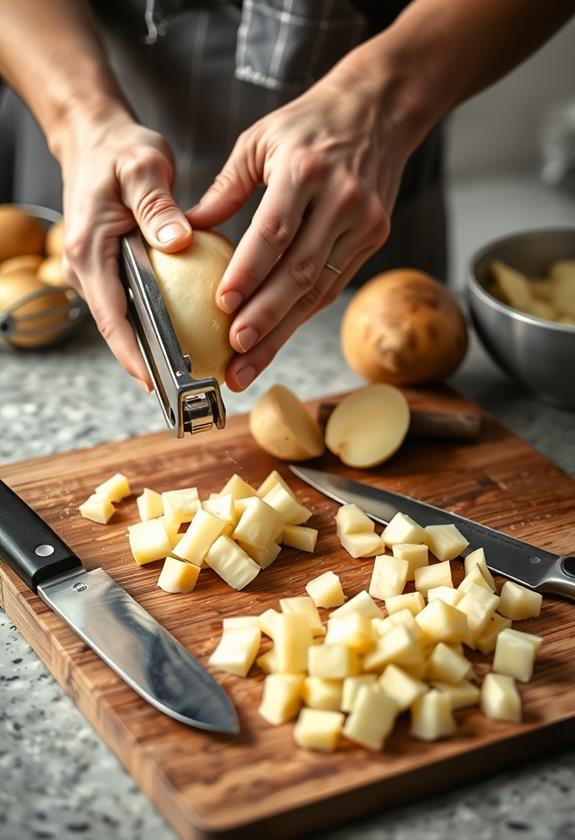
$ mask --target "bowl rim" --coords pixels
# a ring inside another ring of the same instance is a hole
[[[499,237],[485,244],[468,259],[467,270],[468,289],[472,288],[474,293],[485,303],[503,315],[509,316],[517,321],[538,326],[544,326],[552,330],[569,333],[575,333],[575,325],[560,323],[522,312],[500,301],[495,297],[487,292],[477,278],[476,273],[477,263],[491,250],[495,247],[513,240],[533,237],[542,234],[555,233],[572,233],[575,240],[575,227],[569,226],[536,228],[509,234]]]
[[[13,206],[25,212],[34,217],[45,221],[54,224],[62,220],[63,214],[55,209],[40,205],[21,203],[15,203]]]

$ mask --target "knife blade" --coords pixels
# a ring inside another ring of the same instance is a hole
[[[493,571],[527,587],[543,593],[553,594],[575,600],[575,557],[565,557],[533,546],[489,527],[401,494],[377,488],[332,474],[312,469],[290,465],[290,470],[298,477],[325,495],[341,503],[354,503],[375,521],[386,524],[399,512],[407,514],[422,526],[453,523],[471,544],[461,555],[465,556],[480,546],[485,549],[488,567]]]
[[[240,731],[234,707],[221,686],[188,651],[102,569],[87,571],[70,547],[15,493],[0,480],[0,558],[55,612],[136,692],[163,713],[183,723],[203,730],[232,734]]]

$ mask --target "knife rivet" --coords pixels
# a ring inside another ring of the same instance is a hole
[[[529,558],[529,562],[534,565],[538,564],[541,562],[541,558],[537,556],[532,556]]]
[[[40,544],[34,549],[34,553],[38,556],[43,557],[47,557],[53,554],[55,550],[53,545],[48,544]]]
[[[71,588],[75,591],[80,592],[87,590],[88,586],[84,583],[76,582],[78,583],[73,584]]]

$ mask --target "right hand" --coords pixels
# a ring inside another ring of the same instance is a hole
[[[64,269],[68,280],[86,300],[100,332],[123,367],[149,390],[151,382],[132,329],[127,319],[127,301],[119,276],[119,238],[138,225],[149,245],[168,254],[188,246],[192,236],[191,225],[174,201],[171,190],[174,173],[174,163],[168,144],[161,135],[138,124],[127,114],[111,116],[72,131],[59,155],[63,173],[65,230]]]

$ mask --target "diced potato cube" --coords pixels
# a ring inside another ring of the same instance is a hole
[[[311,598],[307,596],[299,596],[295,597],[280,599],[280,607],[283,614],[299,614],[303,615],[307,618],[312,635],[325,635],[325,629],[316,606]]]
[[[259,628],[255,627],[245,627],[224,631],[218,645],[208,660],[210,665],[219,670],[239,676],[245,677],[254,661],[258,652],[261,636]]]
[[[200,569],[199,567],[189,563],[181,561],[173,557],[168,556],[165,560],[158,581],[158,587],[169,593],[189,593],[194,589],[199,575]]]
[[[99,524],[106,524],[114,514],[116,510],[112,502],[104,497],[94,493],[79,506],[79,511],[82,517]]]
[[[394,627],[402,624],[408,627],[418,642],[422,640],[424,635],[416,621],[412,611],[405,608],[389,614],[387,618],[383,619],[372,619],[372,623],[375,628],[378,635],[383,635]]]
[[[300,525],[306,522],[312,516],[312,511],[300,504],[288,490],[278,483],[263,497],[263,501],[279,513],[282,522],[286,525]]]
[[[516,679],[522,682],[528,682],[532,677],[534,662],[542,640],[538,637],[531,634],[523,633],[508,628],[502,630],[497,637],[493,667],[493,671]]]
[[[363,660],[363,669],[367,671],[382,670],[390,663],[397,664],[405,667],[418,666],[424,662],[423,653],[416,639],[406,625],[398,625],[377,640],[375,649],[366,654]]]
[[[131,495],[131,491],[128,479],[123,473],[117,473],[99,485],[95,489],[95,494],[104,498],[111,502],[118,502],[127,496]]]
[[[195,513],[199,510],[201,505],[198,494],[197,488],[191,487],[177,490],[169,491],[162,493],[162,498],[164,513],[167,516],[182,523],[191,521]]]
[[[275,629],[278,617],[282,615],[280,612],[272,608],[268,608],[264,613],[260,614],[258,618],[261,631],[265,634],[273,639],[275,636]]]
[[[399,711],[403,711],[412,706],[413,702],[421,695],[426,692],[428,687],[425,682],[417,679],[406,671],[395,664],[388,664],[379,680],[380,685],[383,690],[389,697],[393,699]]]
[[[380,536],[374,533],[356,533],[341,536],[340,541],[343,548],[354,558],[369,557],[381,554],[385,551],[385,545]]]
[[[284,614],[280,613],[275,620],[273,629],[274,633],[274,643],[275,659],[278,671],[285,673],[301,673],[305,671],[308,663],[308,650],[312,644],[313,639],[308,616],[300,613],[292,613]]]
[[[402,513],[396,513],[382,533],[382,537],[386,545],[392,546],[395,544],[427,544],[427,536],[426,531],[407,515]]]
[[[258,549],[252,546],[250,546],[240,540],[237,540],[237,544],[263,569],[268,568],[277,558],[281,551],[281,546],[275,543],[264,549]]]
[[[176,556],[200,567],[213,543],[222,535],[225,527],[224,521],[218,517],[200,508],[194,515],[188,528],[174,547],[173,551]]]
[[[256,664],[264,673],[268,674],[277,672],[275,653],[273,647],[259,656],[256,660]]]
[[[423,597],[420,592],[412,592],[390,597],[385,600],[385,605],[389,615],[402,610],[407,609],[415,616],[424,609],[425,603]]]
[[[464,563],[465,574],[468,575],[472,568],[476,566],[480,569],[486,581],[492,590],[496,588],[494,579],[487,565],[484,549],[481,547],[466,555]]]
[[[522,714],[521,698],[513,679],[509,676],[495,673],[488,673],[484,678],[481,688],[481,710],[486,717],[493,719],[520,722]]]
[[[303,748],[327,752],[334,751],[338,745],[344,721],[344,716],[341,712],[304,708],[300,712],[294,728],[294,739],[297,745]]]
[[[327,628],[327,632],[325,640],[326,644],[343,644],[361,654],[366,652],[375,646],[376,634],[372,624],[372,620],[360,612],[354,612],[338,617],[329,619]]]
[[[128,528],[128,535],[130,547],[133,557],[140,566],[166,557],[171,551],[170,541],[163,522],[159,518],[136,523]]]
[[[202,509],[211,514],[223,520],[226,525],[226,527],[223,533],[227,535],[232,531],[236,523],[234,500],[230,493],[225,495],[219,495],[214,498],[206,500],[202,504]]]
[[[511,620],[500,615],[499,613],[495,612],[491,616],[483,631],[475,639],[475,645],[479,651],[485,655],[492,653],[495,649],[497,637],[502,630],[511,627]]]
[[[351,712],[355,702],[360,687],[366,685],[375,685],[378,677],[374,674],[363,674],[361,675],[348,677],[344,679],[341,706],[341,711],[346,712]]]
[[[457,557],[469,544],[454,524],[446,524],[442,525],[434,525],[426,526],[425,530],[427,535],[427,543],[432,553],[441,561],[450,561]]]
[[[307,668],[309,675],[329,679],[344,679],[349,676],[357,675],[360,669],[357,654],[350,648],[342,644],[322,645],[309,646]]]
[[[282,477],[277,470],[273,470],[266,478],[258,488],[257,493],[258,496],[263,499],[268,492],[277,484],[279,484],[291,495],[295,498],[295,495],[287,483]]]
[[[436,681],[433,682],[433,687],[449,696],[453,710],[479,704],[480,692],[479,687],[466,680],[464,680],[457,684],[453,684]]]
[[[259,621],[259,616],[255,615],[246,615],[242,616],[224,617],[222,624],[223,630],[231,630],[249,627],[255,627],[260,628]]]
[[[471,584],[458,603],[456,609],[466,614],[470,633],[473,639],[480,635],[485,628],[491,616],[497,608],[499,603],[499,597],[483,586],[475,584]]]
[[[464,594],[451,586],[441,585],[440,586],[431,588],[427,590],[427,595],[428,603],[438,598],[442,600],[446,603],[455,606]]]
[[[427,639],[431,642],[438,642],[442,641],[449,643],[467,642],[469,634],[467,616],[456,608],[438,598],[431,602],[414,618]]]
[[[234,474],[226,483],[218,495],[231,495],[234,500],[255,496],[257,495],[255,489],[238,475]]]
[[[148,488],[144,488],[143,492],[137,499],[137,506],[141,522],[162,516],[164,512],[162,498],[161,494]]]
[[[473,585],[481,586],[491,592],[495,591],[490,586],[483,573],[479,564],[475,564],[469,571],[458,586],[458,590],[461,594],[461,597]]]
[[[344,725],[343,734],[350,740],[376,752],[382,749],[386,738],[393,728],[399,710],[393,699],[389,696],[376,685],[364,685],[359,688],[353,707]]]
[[[317,607],[330,608],[341,606],[344,602],[345,598],[339,577],[333,571],[327,571],[307,583],[305,588]]]
[[[339,711],[342,699],[342,681],[317,677],[307,677],[304,682],[303,689],[303,699],[306,706],[313,708],[327,710]]]
[[[303,683],[303,675],[278,673],[267,675],[264,681],[262,700],[258,712],[265,720],[274,725],[279,725],[296,716],[301,708]]]
[[[455,651],[444,643],[440,642],[434,648],[428,661],[428,672],[430,677],[435,680],[456,684],[469,677],[472,672],[472,665],[465,657]]]
[[[375,528],[375,523],[359,508],[353,504],[345,504],[340,507],[336,514],[336,528],[338,537],[360,533],[373,533]]]
[[[390,555],[382,555],[375,558],[374,566],[369,588],[369,593],[372,597],[384,600],[390,597],[398,595],[402,593],[406,582],[408,569],[408,562]]]
[[[448,694],[432,689],[416,699],[411,708],[411,734],[423,740],[431,741],[453,735],[456,729],[456,724],[452,714],[451,702]]]
[[[260,570],[260,566],[251,559],[230,537],[222,535],[212,544],[205,558],[207,563],[228,585],[237,590],[241,590],[246,586],[256,577]]]
[[[415,569],[428,565],[428,557],[429,553],[428,546],[423,544],[397,543],[392,546],[393,556],[407,561],[408,565],[407,577],[407,581],[414,580]]]
[[[318,534],[318,530],[308,527],[304,527],[296,525],[286,525],[281,532],[280,541],[283,544],[295,548],[302,551],[313,553],[315,550]]]
[[[181,535],[179,534],[180,522],[172,517],[164,514],[157,520],[163,523],[170,543],[170,547],[173,548],[178,542]]]
[[[444,562],[435,563],[431,565],[423,566],[415,570],[415,588],[425,596],[426,596],[429,589],[444,586],[448,587],[453,586],[451,571],[451,567],[449,561],[442,561]]]
[[[500,261],[493,261],[490,267],[491,273],[495,281],[497,291],[502,300],[517,309],[522,310],[530,303],[532,296],[528,279],[522,274],[504,263]]]
[[[541,611],[542,595],[516,583],[508,580],[504,584],[501,590],[499,606],[498,611],[505,617],[515,621],[539,616]]]
[[[255,497],[249,500],[244,511],[241,516],[233,534],[234,538],[258,549],[266,549],[274,542],[282,525],[281,518],[277,512],[259,498]]]
[[[366,590],[362,590],[348,601],[338,608],[332,611],[330,615],[330,619],[334,619],[353,612],[359,612],[370,618],[382,618],[382,613]]]

